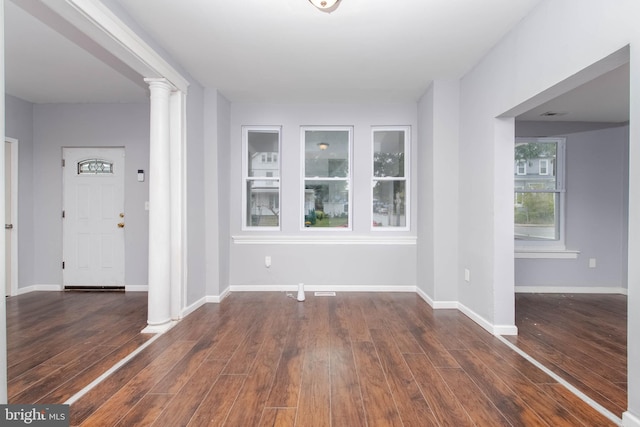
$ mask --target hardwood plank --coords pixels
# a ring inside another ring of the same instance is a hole
[[[93,364],[89,363],[87,368],[73,376],[70,380],[65,382],[54,389],[41,399],[42,402],[53,402],[62,403],[66,401],[104,373],[113,366],[134,351],[149,339],[148,334],[138,334],[131,340],[110,353],[104,355],[104,357],[96,361]]]
[[[201,365],[205,359],[210,349],[209,342],[198,341],[182,359],[176,363],[166,375],[153,388],[150,393],[163,393],[174,394],[179,392],[190,380],[194,373]],[[226,360],[221,365],[221,370],[226,365]],[[210,359],[217,363],[221,363],[216,359]]]
[[[265,408],[262,417],[260,421],[259,427],[291,427],[295,426],[296,408]]]
[[[381,365],[397,407],[403,426],[415,426],[438,425],[427,402],[423,396],[393,338],[392,332],[381,329],[372,329],[370,331]]]
[[[528,406],[535,410],[538,415],[550,425],[563,426],[570,426],[575,425],[577,421],[572,414],[556,401],[544,393],[518,370],[506,363],[500,358],[496,359],[495,354],[492,354],[489,348],[483,343],[475,341],[475,345],[471,350],[474,356],[490,368],[493,373],[504,381],[507,380],[511,389],[527,402]]]
[[[467,374],[461,368],[443,368],[439,370],[444,380],[460,402],[475,424],[482,426],[511,426],[511,424]]]
[[[194,341],[178,341],[173,343],[161,354],[153,360],[143,369],[126,383],[122,384],[120,388],[96,410],[86,419],[80,424],[84,426],[105,425],[113,425],[120,421],[123,415],[122,408],[130,407],[138,403],[139,400],[143,398],[147,391],[151,387],[161,380],[168,370],[188,352],[194,345]]]
[[[559,383],[554,384],[543,384],[537,385],[548,395],[566,408],[571,411],[572,415],[578,419],[581,424],[588,426],[590,425],[603,427],[617,425],[592,407],[586,404],[579,398]]]
[[[427,357],[421,354],[405,354],[404,358],[423,394],[435,418],[439,424],[447,426],[472,426],[474,424],[464,408],[442,378],[439,373]]]
[[[366,426],[366,421],[360,385],[348,330],[343,328],[336,329],[332,327],[329,335],[330,345],[329,365],[330,369],[329,377],[330,383],[330,392],[331,424],[338,426]]]
[[[356,367],[360,381],[366,418],[368,426],[401,426],[402,424],[393,396],[387,382],[374,345],[369,342],[361,341],[353,343],[354,356],[356,363]]]
[[[93,361],[98,360],[103,357],[103,353],[110,351],[100,346],[96,346],[89,350],[84,357],[79,357],[74,361],[62,367],[14,396],[15,402],[38,402],[51,391],[63,384],[88,367]]]
[[[452,350],[452,354],[460,364],[463,369],[473,380],[484,393],[493,401],[496,406],[509,421],[514,425],[546,425],[541,416],[527,404],[527,402],[515,391],[511,387],[510,377],[504,380],[491,369],[495,366],[488,367],[467,351]]]
[[[160,415],[166,406],[173,397],[171,394],[147,394],[125,414],[125,415],[114,427],[147,426],[152,424]]]
[[[220,375],[209,392],[204,398],[188,424],[189,427],[217,426],[221,426],[225,423],[231,408],[234,404],[247,376],[245,375]]]
[[[259,349],[249,370],[245,381],[228,416],[227,422],[229,426],[242,425],[258,425],[276,372],[277,364],[281,356],[288,331],[290,311],[283,306],[279,306],[270,313],[271,319],[264,319],[264,323],[272,325],[267,338]]]
[[[215,360],[209,359],[200,365],[178,394],[167,404],[162,412],[152,426],[160,427],[171,426],[175,427],[182,426],[186,426],[200,405],[203,398],[209,392],[225,365],[227,361]]]
[[[310,302],[312,313],[310,336],[305,351],[302,374],[302,380],[296,422],[297,426],[321,427],[330,425],[331,416],[330,412],[331,404],[330,365],[330,348],[328,299],[316,298],[307,298],[305,303]]]
[[[296,407],[299,397],[304,357],[304,350],[307,344],[309,327],[308,320],[302,316],[294,316],[290,325],[285,345],[280,360],[277,365],[275,377],[266,402],[266,407]]]

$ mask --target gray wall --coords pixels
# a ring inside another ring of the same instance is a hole
[[[231,109],[229,176],[219,177],[228,183],[230,201],[221,200],[221,209],[230,208],[230,236],[243,235],[311,237],[310,244],[230,244],[230,260],[229,285],[247,286],[292,285],[302,282],[309,285],[326,286],[416,286],[416,245],[334,244],[317,245],[312,242],[315,237],[328,236],[335,238],[357,236],[368,237],[415,236],[417,220],[416,196],[419,184],[416,178],[417,156],[412,156],[411,181],[411,231],[397,232],[371,231],[370,217],[372,156],[371,147],[371,125],[410,125],[412,129],[412,153],[416,153],[416,135],[417,107],[415,103],[374,105],[262,105],[233,103]],[[301,152],[300,129],[301,125],[354,125],[353,143],[352,232],[308,230],[300,230],[301,194]],[[241,160],[241,125],[282,125],[281,182],[281,196],[282,228],[281,232],[241,231],[241,189],[242,183]],[[266,254],[272,257],[272,266],[268,269],[263,265]]]
[[[34,264],[35,236],[33,230],[34,213],[32,193],[33,189],[33,104],[9,95],[5,95],[5,106],[6,136],[18,140],[18,170],[18,216],[18,263],[18,288],[34,284],[33,274]]]
[[[143,208],[148,196],[148,178],[144,183],[137,182],[137,169],[149,170],[149,104],[43,104],[34,106],[33,125],[33,213],[34,250],[33,255],[33,285],[60,285],[62,281],[61,267],[62,255],[62,174],[61,163],[62,147],[99,147],[120,146],[125,147],[125,209],[126,217],[125,240],[125,278],[127,285],[147,285],[148,245],[148,212]],[[24,282],[21,286],[30,285]]]
[[[515,259],[515,276],[516,286],[595,287],[609,287],[626,288],[627,255],[626,251],[627,229],[628,178],[627,174],[629,129],[628,125],[571,133],[562,133],[563,127],[560,123],[549,124],[537,122],[517,122],[516,136],[566,136],[566,249],[581,251],[577,259]],[[596,258],[596,268],[588,268],[589,258]],[[570,127],[571,132],[579,129],[575,123],[565,125]],[[590,128],[603,127],[587,123]]]

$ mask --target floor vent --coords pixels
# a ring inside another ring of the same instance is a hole
[[[65,286],[64,291],[90,292],[125,292],[125,286]]]
[[[318,291],[313,293],[315,294],[313,295],[318,296],[336,296],[336,293],[331,291]]]

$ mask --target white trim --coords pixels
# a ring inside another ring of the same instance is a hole
[[[70,405],[74,403],[86,394],[97,385],[123,366],[145,349],[161,336],[161,333],[152,337],[114,365],[101,375],[81,390],[69,398],[64,404]]]
[[[640,416],[633,414],[629,411],[623,412],[622,423],[621,425],[625,427],[640,427]]]
[[[5,141],[11,144],[11,188],[10,192],[11,202],[11,224],[13,224],[10,253],[11,260],[10,295],[16,295],[18,291],[18,271],[19,265],[18,258],[19,254],[18,249],[19,233],[18,220],[19,222],[18,209],[18,183],[19,175],[18,171],[19,165],[18,157],[19,151],[19,142],[16,138],[5,137]]]
[[[150,70],[167,79],[181,92],[187,93],[189,84],[186,78],[184,77],[166,61],[150,46],[131,29],[120,20],[111,10],[98,0],[67,0],[67,2],[96,28],[100,30],[128,54]],[[145,77],[159,77],[145,74]],[[130,61],[124,61],[131,66]]]
[[[567,389],[573,394],[582,400],[587,404],[617,425],[620,425],[622,420],[591,398],[553,371],[521,349],[516,345],[512,343],[504,337],[498,336],[496,337],[515,352],[552,378]]]
[[[519,259],[577,259],[581,251],[576,250],[556,249],[558,250],[539,248],[518,248],[517,245],[514,254],[514,258]]]
[[[197,301],[190,305],[186,307],[181,311],[181,315],[182,319],[183,319],[195,311],[202,306],[209,302],[207,298],[208,297],[204,297],[197,300]]]
[[[125,292],[148,292],[148,285],[125,285]]]
[[[207,296],[205,300],[209,303],[221,303],[223,299],[225,299],[231,292],[229,287],[227,287],[217,296]]]
[[[37,284],[31,286],[19,288],[18,287],[16,295],[20,295],[38,291],[46,291],[59,292],[64,290],[63,286],[58,284]]]
[[[169,330],[175,326],[179,321],[172,320],[158,325],[148,324],[140,333],[161,334]]]
[[[320,244],[337,245],[417,245],[417,240],[416,236],[345,236],[325,235],[303,236],[299,235],[279,236],[271,235],[267,236],[249,235],[237,235],[232,237],[233,244],[265,244],[298,245],[316,245]]]
[[[317,291],[326,292],[415,292],[416,288],[412,285],[398,285],[396,286],[390,285],[315,285],[304,284],[305,291],[313,292]],[[230,292],[292,292],[298,290],[298,284],[293,285],[230,285]]]
[[[591,287],[579,286],[515,286],[515,293],[551,293],[584,294],[617,294],[628,295],[628,290],[627,288],[611,286],[612,287],[604,286]]]
[[[459,310],[468,317],[480,326],[489,332],[495,335],[495,326],[478,314],[463,304],[458,302],[458,310]]]
[[[514,325],[494,325],[475,312],[458,301],[435,301],[420,288],[416,288],[416,293],[431,306],[434,310],[443,309],[456,309],[468,317],[484,329],[494,335],[517,335],[517,327]]]

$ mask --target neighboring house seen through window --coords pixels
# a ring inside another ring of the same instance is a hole
[[[244,178],[243,193],[243,229],[279,230],[280,226],[280,165],[278,161],[280,149],[280,126],[268,126],[258,127],[244,126],[243,131],[243,174]]]
[[[301,132],[303,160],[303,187],[302,228],[307,229],[350,229],[351,197],[350,193],[351,183],[351,161],[352,127],[302,127]]]
[[[564,185],[564,162],[565,142],[564,138],[536,138],[526,139],[518,138],[515,143],[514,176],[515,199],[514,208],[515,238],[517,246],[554,246],[560,249],[564,248],[564,212],[565,208]]]

